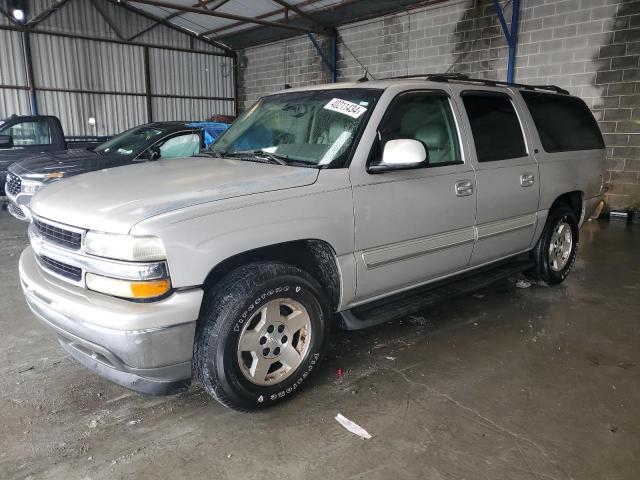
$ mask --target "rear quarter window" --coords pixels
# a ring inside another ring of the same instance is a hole
[[[587,105],[579,98],[564,95],[525,91],[520,92],[530,112],[539,135],[544,150],[550,153],[585,150],[601,149],[605,148],[602,136],[597,123]]]

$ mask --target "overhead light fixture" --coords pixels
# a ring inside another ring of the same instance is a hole
[[[25,12],[21,9],[17,8],[12,10],[11,14],[14,19],[18,22],[22,22],[24,21],[26,17]]]

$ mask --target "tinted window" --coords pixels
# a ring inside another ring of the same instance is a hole
[[[521,157],[526,155],[526,149],[522,131],[518,118],[511,101],[507,95],[488,92],[477,92],[464,92],[462,98],[469,120],[476,149],[477,157],[480,162],[499,160]]]
[[[521,91],[522,96],[531,114],[539,134],[543,148],[548,152],[554,152],[595,149],[604,149],[604,143],[596,121],[585,103],[579,98],[562,95],[548,94],[536,92]]]
[[[385,144],[388,140],[403,139],[413,139],[422,142],[428,151],[429,159],[429,166],[438,166],[462,163],[457,132],[449,100],[446,95],[435,92],[413,92],[404,94],[396,98],[389,108],[379,128],[380,136],[380,141],[375,149],[374,155],[379,160]]]
[[[9,135],[12,137],[14,146],[51,145],[51,136],[48,122],[42,121],[40,122],[23,122],[15,124],[3,130],[1,134],[5,135]]]

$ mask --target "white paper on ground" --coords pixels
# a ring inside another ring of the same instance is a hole
[[[342,426],[351,432],[365,439],[370,439],[371,435],[367,431],[357,424],[343,416],[342,414],[338,414],[335,418]]]

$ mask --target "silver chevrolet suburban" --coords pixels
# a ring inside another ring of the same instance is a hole
[[[61,181],[38,193],[32,201],[31,244],[20,258],[20,277],[28,305],[37,317],[56,332],[64,349],[86,367],[123,386],[152,395],[181,391],[194,379],[222,404],[240,410],[258,409],[286,399],[301,389],[322,359],[333,325],[352,330],[385,322],[518,271],[548,284],[558,284],[568,275],[575,261],[580,224],[595,207],[604,191],[605,149],[597,124],[584,102],[557,87],[516,85],[452,75],[431,76],[289,89],[263,98],[245,112],[215,144],[198,157],[103,170]]]

